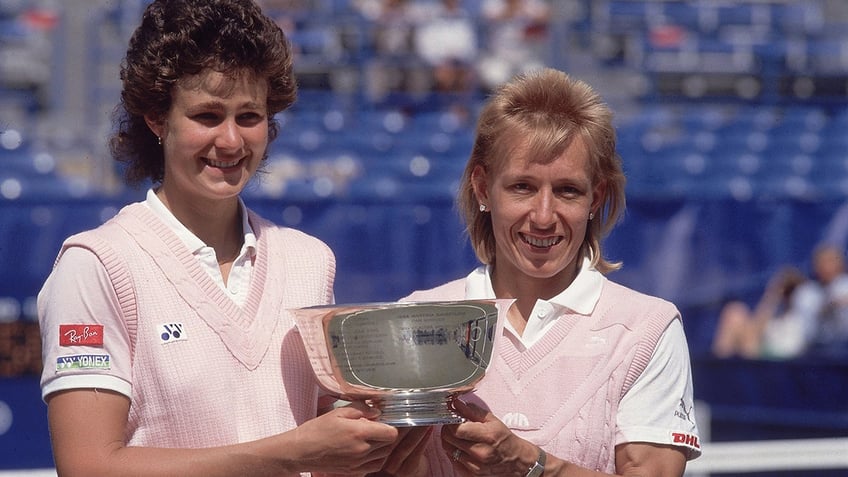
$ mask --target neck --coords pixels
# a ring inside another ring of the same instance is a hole
[[[539,299],[548,300],[556,296],[566,289],[574,280],[579,270],[578,265],[576,264],[563,270],[557,275],[550,277],[532,277],[514,270],[492,265],[491,277],[492,285],[496,298],[512,298],[516,300],[510,311],[510,321],[517,330],[522,331],[536,304]]]
[[[237,197],[200,205],[190,202],[176,201],[169,201],[168,197],[160,190],[157,195],[163,203],[183,225],[208,246],[214,248],[219,262],[226,261],[232,261],[237,255],[243,242],[243,229],[239,203]]]

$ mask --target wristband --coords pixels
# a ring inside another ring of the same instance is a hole
[[[543,475],[545,469],[546,455],[543,449],[539,448],[539,455],[537,460],[532,467],[529,468],[527,473],[525,477],[539,477]]]

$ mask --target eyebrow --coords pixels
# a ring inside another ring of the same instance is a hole
[[[187,111],[191,112],[203,110],[208,109],[224,109],[224,104],[220,101],[212,100],[193,105],[187,108]],[[253,101],[249,101],[238,105],[238,109],[264,109],[264,105],[257,103]]]

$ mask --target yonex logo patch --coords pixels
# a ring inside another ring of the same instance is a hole
[[[77,355],[58,356],[56,364],[56,370],[61,371],[79,369],[110,369],[110,356],[107,354],[83,354]]]

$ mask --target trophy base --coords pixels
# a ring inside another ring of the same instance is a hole
[[[422,392],[416,393],[405,393],[385,395],[371,401],[375,408],[381,409],[382,414],[375,420],[396,427],[429,426],[433,425],[462,423],[466,420],[452,409],[452,402],[455,394],[447,393],[430,393]]]

